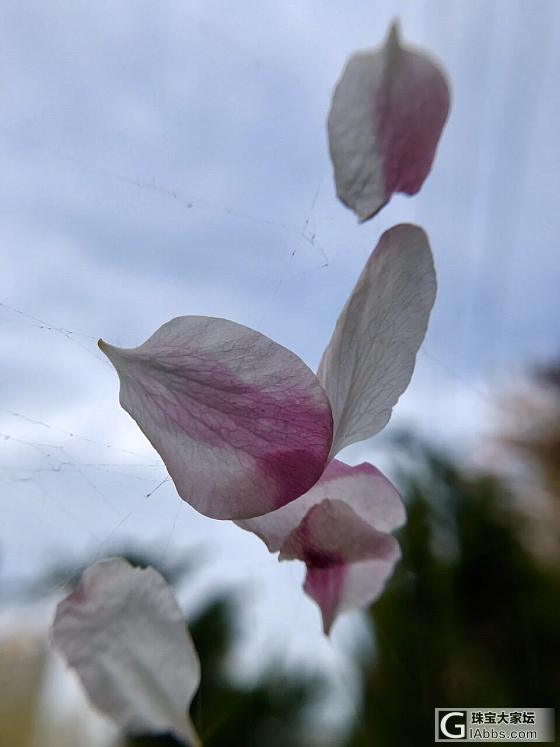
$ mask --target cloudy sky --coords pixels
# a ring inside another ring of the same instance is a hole
[[[439,296],[414,379],[386,432],[408,425],[460,448],[487,425],[490,394],[529,364],[558,354],[558,235],[560,8],[554,0],[469,0],[386,2],[297,0],[158,2],[107,0],[89,2],[8,0],[1,11],[0,76],[0,235],[4,271],[0,280],[2,354],[0,497],[2,507],[0,579],[10,584],[63,554],[77,560],[85,549],[100,556],[122,538],[144,540],[165,561],[194,546],[205,549],[205,565],[192,589],[184,590],[187,606],[204,589],[231,588],[244,590],[247,662],[276,647],[290,660],[303,655],[338,663],[354,624],[352,617],[338,623],[331,643],[321,639],[318,610],[300,592],[302,569],[294,563],[280,565],[255,538],[228,524],[205,519],[180,502],[169,482],[147,497],[166,476],[160,461],[131,420],[119,407],[117,377],[95,346],[98,336],[120,346],[138,345],[163,322],[183,313],[221,316],[254,327],[295,351],[315,367],[342,305],[382,230],[400,221],[420,222],[430,235],[439,275]],[[363,226],[336,200],[324,126],[333,87],[350,52],[379,43],[395,15],[400,15],[404,39],[428,49],[444,63],[453,87],[452,109],[430,178],[416,198],[397,197],[377,218]],[[376,445],[363,444],[348,455],[351,460],[375,456]]]

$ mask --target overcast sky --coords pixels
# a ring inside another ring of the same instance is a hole
[[[353,625],[352,616],[337,624],[332,644],[321,639],[318,611],[299,589],[303,571],[297,563],[278,564],[259,541],[230,524],[206,520],[179,500],[170,482],[145,498],[166,476],[160,461],[130,418],[119,408],[117,376],[94,345],[98,336],[121,346],[137,346],[167,319],[185,314],[220,316],[252,326],[297,352],[310,366],[316,366],[341,307],[381,232],[399,221],[419,222],[430,234],[439,277],[439,297],[411,387],[398,405],[387,435],[406,425],[460,445],[486,425],[489,390],[507,384],[513,372],[558,354],[558,294],[560,63],[560,7],[555,0],[348,2],[264,0],[260,2],[4,1],[0,16],[0,237],[4,270],[0,279],[2,354],[0,431],[4,438],[0,466],[2,516],[0,542],[4,582],[32,572],[63,551],[76,559],[85,548],[100,555],[122,537],[148,540],[162,559],[174,560],[185,547],[204,546],[208,556],[196,588],[243,588],[251,660],[276,645],[289,660],[303,654],[337,663]],[[418,197],[397,197],[373,221],[361,226],[336,199],[327,148],[325,123],[332,89],[350,52],[379,43],[394,15],[400,15],[404,39],[428,49],[443,62],[452,83],[452,109],[431,174]],[[350,453],[349,461],[372,456],[376,445],[363,444]]]

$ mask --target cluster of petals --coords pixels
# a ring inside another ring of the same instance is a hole
[[[341,313],[316,375],[293,353],[258,332],[226,320],[195,316],[175,318],[161,327],[143,344],[130,350],[99,343],[119,373],[121,406],[133,417],[162,458],[181,497],[202,513],[215,518],[236,520],[239,525],[263,538],[271,551],[280,551],[280,558],[304,560],[308,569],[305,590],[320,606],[326,632],[338,613],[350,607],[368,605],[378,594],[398,558],[398,546],[389,533],[405,519],[396,491],[378,471],[368,466],[350,467],[333,459],[343,447],[377,434],[388,422],[393,407],[409,382],[435,297],[436,281],[431,251],[423,229],[404,223],[384,232]]]
[[[316,374],[297,355],[258,332],[228,320],[190,315],[169,320],[138,348],[124,349],[98,342],[120,376],[120,404],[131,415],[162,458],[181,498],[208,517],[231,520],[259,537],[282,560],[298,559],[306,564],[305,591],[320,607],[325,634],[343,611],[367,606],[380,594],[401,554],[393,532],[405,522],[405,511],[397,490],[379,470],[367,463],[351,466],[335,458],[344,447],[378,434],[389,421],[392,409],[409,383],[435,298],[436,278],[427,235],[417,225],[400,224],[385,232],[371,255],[339,317]],[[169,733],[191,747],[201,744],[187,713],[201,678],[198,658],[171,588],[155,570],[134,568],[117,557],[89,567],[76,590],[59,604],[52,630],[53,643],[78,674],[93,703],[128,734]],[[416,194],[429,173],[449,107],[449,90],[443,71],[425,53],[401,45],[397,24],[393,24],[382,46],[351,56],[335,89],[328,121],[329,144],[338,197],[364,221],[372,217],[398,192]]]

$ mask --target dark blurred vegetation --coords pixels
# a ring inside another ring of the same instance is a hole
[[[512,480],[496,464],[495,474],[467,473],[449,458],[410,438],[401,438],[398,452],[405,457],[400,482],[408,508],[408,523],[399,534],[404,557],[382,598],[367,613],[374,645],[360,652],[356,663],[362,685],[361,702],[356,703],[356,716],[336,747],[407,747],[433,744],[434,706],[524,707],[560,706],[560,554],[558,550],[560,445],[560,376],[539,376],[538,397],[513,398],[508,404],[511,426],[499,444],[515,468]],[[326,684],[276,666],[266,670],[256,684],[243,686],[228,676],[225,664],[236,640],[236,600],[222,597],[211,602],[189,624],[202,664],[202,686],[190,712],[206,747],[300,747],[322,744],[312,737],[321,731],[319,703]],[[127,747],[169,747],[177,743],[170,737],[129,739]],[[193,569],[190,558],[183,567],[162,570],[172,582]],[[135,557],[136,562],[150,562],[150,558]]]
[[[369,613],[377,644],[374,655],[363,668],[363,707],[347,747],[425,745],[433,743],[433,707],[484,706],[489,707],[560,706],[560,566],[540,562],[523,543],[523,524],[512,506],[512,498],[501,483],[492,477],[467,477],[443,457],[425,450],[422,474],[409,479],[407,489],[409,520],[401,535],[403,559],[386,592]]]

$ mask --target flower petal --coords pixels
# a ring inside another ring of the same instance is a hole
[[[436,279],[432,256],[426,234],[420,227],[402,223],[386,231],[368,261],[338,320],[332,337],[319,366],[318,376],[326,391],[331,404],[335,427],[331,457],[349,444],[371,437],[384,428],[390,418],[392,409],[408,385],[414,368],[416,355],[424,337],[436,292]]]
[[[386,204],[396,191],[413,195],[420,189],[431,168],[439,138],[447,117],[450,97],[447,81],[441,69],[424,53],[400,45],[398,26],[394,23],[382,47],[352,55],[334,92],[328,123],[329,139],[338,196],[343,203],[355,211],[360,221],[370,219]]]
[[[283,542],[280,552],[280,560],[301,559],[311,567],[326,568],[345,563],[368,559],[385,557],[390,551],[393,538],[390,534],[380,532],[363,519],[344,501],[333,499],[325,499],[311,508],[304,518]]]
[[[203,514],[220,519],[246,518],[261,515],[289,503],[310,488],[322,475],[332,440],[332,416],[327,398],[315,375],[296,355],[256,331],[223,319],[190,316],[173,319],[161,327],[142,345],[133,349],[119,349],[100,341],[100,346],[114,365],[120,377],[120,403],[136,421],[162,458],[181,497]]]
[[[96,563],[86,570],[77,589],[59,604],[51,632],[53,644],[77,673],[93,704],[129,734],[156,733],[170,733],[190,746],[201,744],[186,712],[200,683],[199,661],[184,620],[171,589],[159,573],[151,568],[134,568],[122,557]]]
[[[337,617],[344,612],[356,609],[364,609],[370,606],[381,594],[401,555],[397,541],[393,539],[391,555],[384,558],[369,560],[328,568],[308,567],[303,589],[320,607],[323,621],[323,631],[328,635]]]
[[[346,502],[361,518],[380,531],[389,532],[401,526],[406,518],[403,504],[398,493],[392,484],[379,470],[367,463],[351,466],[335,459],[329,464],[320,480],[304,495],[286,506],[261,517],[236,522],[241,528],[251,531],[264,541],[270,551],[275,552],[279,550],[287,537],[300,523],[313,506],[328,498]]]
[[[392,535],[377,530],[361,517],[344,501],[326,499],[312,507],[301,522],[286,539],[281,548],[280,559],[299,559],[306,563],[307,573],[304,589],[309,596],[315,600],[321,609],[324,630],[327,635],[337,615],[345,609],[367,605],[377,597],[399,557],[398,543]],[[369,580],[363,576],[364,564],[370,572]],[[363,568],[358,577],[354,569],[355,563]],[[358,579],[363,582],[358,588],[356,583]]]

